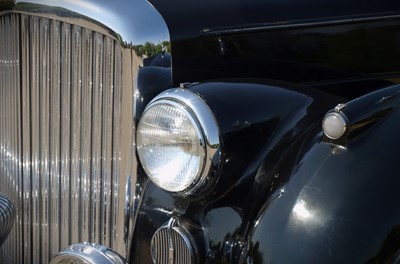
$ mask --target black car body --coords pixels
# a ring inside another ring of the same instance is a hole
[[[400,123],[400,2],[393,0],[312,0],[158,1],[55,1],[30,1],[0,1],[0,199],[0,243],[0,257],[4,263],[61,263],[68,260],[80,263],[283,263],[396,263],[400,261],[400,203],[398,158]]]

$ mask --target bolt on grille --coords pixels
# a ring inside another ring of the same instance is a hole
[[[117,228],[117,215],[124,211],[120,201],[123,197],[120,190],[125,184],[120,177],[122,135],[121,130],[121,75],[122,69],[120,45],[114,38],[79,26],[53,19],[20,13],[5,13],[0,16],[0,191],[11,199],[16,209],[16,221],[9,237],[1,248],[4,263],[48,263],[49,259],[61,250],[71,244],[86,241],[103,244],[112,248],[123,235]]]

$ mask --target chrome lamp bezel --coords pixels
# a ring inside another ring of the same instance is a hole
[[[187,89],[177,88],[173,88],[163,92],[157,96],[148,104],[143,113],[144,115],[148,109],[160,103],[165,103],[184,108],[185,110],[197,124],[199,131],[199,140],[204,149],[204,155],[202,163],[202,168],[199,169],[199,173],[194,177],[192,182],[184,190],[175,192],[174,193],[185,195],[190,195],[196,192],[205,185],[211,169],[213,160],[220,146],[220,137],[219,128],[215,117],[213,113],[206,103],[195,93]]]

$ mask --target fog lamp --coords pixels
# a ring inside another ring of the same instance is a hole
[[[202,99],[192,92],[185,89],[172,89],[164,92],[151,101],[144,111],[137,128],[137,148],[140,161],[147,175],[155,184],[164,189],[171,192],[183,192],[187,194],[192,193],[202,185],[206,179],[209,169],[211,165],[211,161],[219,145],[219,137],[218,128],[214,117],[211,111]]]

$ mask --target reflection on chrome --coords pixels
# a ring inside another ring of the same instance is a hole
[[[2,246],[3,254],[0,263],[47,263],[51,257],[70,244],[86,241],[101,243],[126,256],[126,245],[122,235],[125,229],[124,213],[126,181],[131,162],[131,133],[130,113],[121,109],[131,109],[131,89],[129,85],[123,85],[124,81],[131,83],[130,78],[123,78],[122,67],[130,68],[130,61],[125,63],[122,47],[112,35],[76,25],[73,19],[65,21],[17,12],[8,12],[0,15],[0,30],[7,38],[0,37],[0,151],[0,189],[15,205],[16,218],[10,235]],[[127,161],[120,160],[124,152]],[[122,134],[122,129],[130,132]]]
[[[313,214],[311,210],[307,208],[307,205],[304,200],[300,199],[299,199],[295,205],[293,209],[293,213],[295,217],[299,220],[304,221],[308,220],[313,217]]]
[[[347,146],[344,146],[336,144],[332,144],[331,149],[331,153],[334,155],[338,155],[344,152],[347,152]]]

